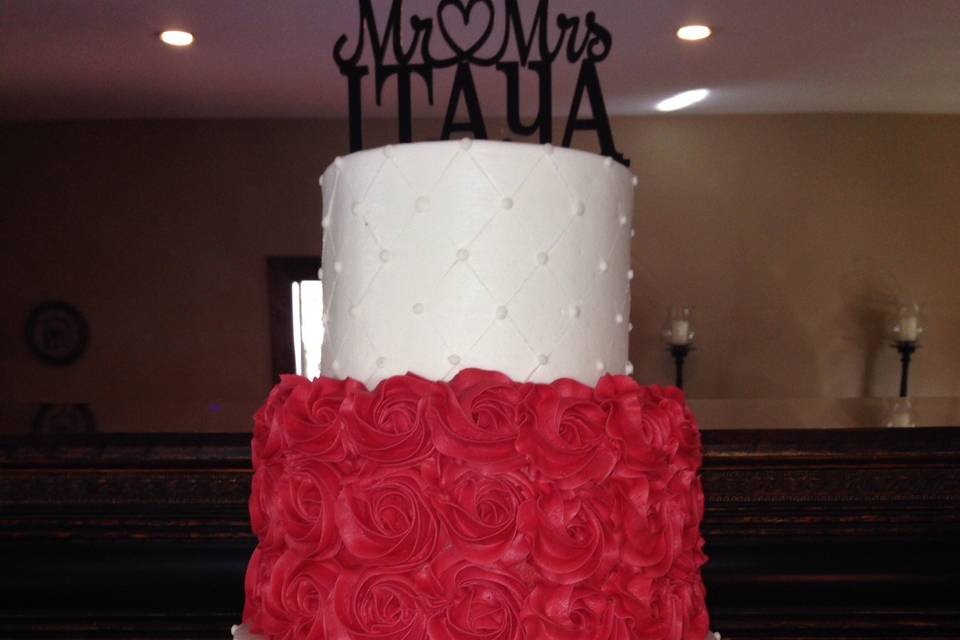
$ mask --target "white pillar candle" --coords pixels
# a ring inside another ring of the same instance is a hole
[[[689,321],[680,319],[682,320],[673,320],[671,328],[671,343],[677,345],[684,345],[688,343],[689,339]]]
[[[915,341],[918,336],[918,318],[914,314],[901,317],[900,322],[900,326],[899,339],[905,341]]]

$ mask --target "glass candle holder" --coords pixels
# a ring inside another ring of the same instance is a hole
[[[917,342],[924,329],[920,305],[916,303],[906,303],[898,306],[896,319],[890,329],[890,333],[891,337],[894,342]]]
[[[899,398],[890,403],[885,423],[887,427],[898,428],[912,427],[916,426],[914,419],[915,418],[911,402],[908,398]]]
[[[691,344],[695,336],[691,319],[691,308],[687,307],[670,307],[668,311],[662,334],[665,341],[668,345],[687,345]]]

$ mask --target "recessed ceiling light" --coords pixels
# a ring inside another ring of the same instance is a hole
[[[706,98],[709,93],[709,89],[701,88],[682,92],[658,102],[654,107],[659,111],[672,111],[679,110],[699,102]]]
[[[177,30],[168,30],[162,32],[159,36],[162,41],[166,44],[177,47],[184,47],[194,43],[194,35],[188,32]]]
[[[707,38],[711,35],[712,31],[707,25],[686,25],[679,28],[676,33],[677,37],[683,40],[693,41]]]

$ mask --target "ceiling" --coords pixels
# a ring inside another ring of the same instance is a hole
[[[358,0],[0,0],[0,119],[296,117],[336,116],[346,114],[346,83],[332,60],[335,38],[345,33],[355,42],[359,19]],[[711,89],[711,97],[683,113],[858,112],[960,113],[960,0],[593,0],[554,0],[550,3],[551,23],[558,12],[583,15],[589,6],[612,34],[614,47],[598,69],[609,112],[615,115],[651,114],[655,102],[681,90],[703,87]],[[505,89],[503,75],[487,67],[474,73],[485,115],[503,114]],[[443,115],[453,79],[451,69],[435,73],[436,105],[427,106],[422,85],[413,83],[415,116]],[[562,116],[568,110],[578,67],[561,59],[554,64],[554,113]],[[699,21],[713,26],[716,35],[700,43],[683,43],[673,35],[678,25]],[[365,117],[396,117],[391,81],[381,108],[375,108],[369,76],[363,97]],[[155,34],[167,27],[191,30],[198,41],[181,51],[161,44]],[[435,16],[437,2],[408,0],[404,4],[405,21],[412,15]],[[486,18],[481,7],[469,14],[480,16],[452,35],[467,39]],[[533,73],[525,72],[521,101],[534,108]],[[373,0],[382,17],[390,2]],[[535,2],[520,0],[528,16]],[[499,10],[504,0],[492,0]],[[502,25],[501,11],[494,24]]]

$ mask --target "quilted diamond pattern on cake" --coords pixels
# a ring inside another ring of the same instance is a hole
[[[518,209],[501,212],[491,220],[476,239],[471,248],[470,264],[489,290],[493,298],[504,303],[512,299],[519,288],[538,266],[533,256],[529,254],[529,248],[535,244],[519,220],[517,215],[522,215]]]
[[[416,200],[422,193],[411,188],[407,180],[393,162],[387,160],[379,172],[377,180],[372,183],[365,194],[360,219],[351,222],[343,221],[352,226],[356,227],[358,222],[364,223],[382,246],[389,246],[417,214],[415,207]]]
[[[437,232],[442,233],[458,247],[463,247],[471,242],[501,207],[503,197],[490,181],[486,179],[471,157],[472,151],[459,151],[446,168],[431,192],[431,216]],[[472,216],[457,215],[456,211],[471,210]]]
[[[535,168],[546,156],[542,147],[533,145],[517,145],[509,155],[503,153],[485,145],[471,146],[470,153],[478,167],[500,193],[506,196],[513,196],[528,179],[528,177]]]
[[[461,149],[460,145],[454,142],[446,143],[430,142],[418,144],[393,146],[394,152],[390,157],[392,164],[398,168],[411,188],[415,191],[422,194],[430,193],[446,170],[447,166],[460,155]]]
[[[526,342],[537,353],[551,354],[556,347],[571,322],[579,320],[570,317],[570,306],[580,302],[569,297],[557,279],[548,268],[542,267],[535,270],[518,291],[508,304],[511,319]]]
[[[446,273],[437,286],[429,303],[429,313],[433,316],[439,334],[456,355],[461,355],[467,352],[488,327],[496,321],[496,312],[499,302],[494,300],[468,264],[458,262]]]
[[[536,164],[527,178],[513,194],[514,207],[513,213],[525,228],[536,247],[536,251],[542,251],[550,248],[565,230],[569,221],[574,215],[574,208],[577,197],[565,183],[558,172],[551,157],[546,157]]]
[[[463,366],[494,370],[502,369],[503,353],[515,354],[515,365],[522,374],[516,378],[523,381],[529,379],[530,374],[540,366],[537,361],[537,354],[531,346],[525,342],[510,316],[503,320],[493,323],[473,346],[464,356]]]

